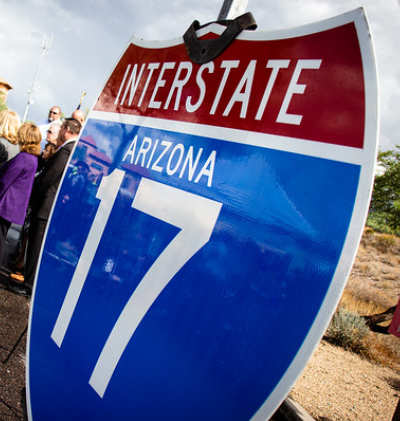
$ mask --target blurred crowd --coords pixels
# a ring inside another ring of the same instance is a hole
[[[9,289],[18,294],[30,296],[31,294],[43,239],[52,206],[70,155],[79,136],[86,114],[80,109],[75,110],[69,118],[62,118],[62,112],[59,106],[54,106],[49,111],[47,119],[37,125],[27,122],[22,123],[19,115],[11,110],[0,111],[0,262],[4,262],[6,241],[7,235],[12,224],[22,225],[21,240],[21,247],[11,263],[12,270],[10,274]]]

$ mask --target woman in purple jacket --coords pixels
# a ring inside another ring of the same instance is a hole
[[[37,157],[41,151],[40,145],[41,139],[41,134],[39,128],[32,124],[28,123],[22,125],[19,129],[17,135],[20,153],[12,159],[4,164],[0,169],[0,263],[2,262],[6,238],[8,230],[12,223],[23,225],[37,167]]]

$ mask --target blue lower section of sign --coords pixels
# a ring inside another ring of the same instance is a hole
[[[287,152],[121,124],[89,120],[68,169],[49,228],[38,278],[31,325],[29,364],[30,397],[33,420],[169,420],[174,421],[249,420],[269,396],[295,358],[309,331],[330,285],[343,247],[353,210],[360,170],[358,166]],[[132,204],[142,177],[221,203],[222,208],[209,240],[172,278],[145,315],[120,358],[102,398],[89,382],[103,348],[124,307],[146,273],[179,232],[179,228],[133,208]],[[96,198],[101,180],[118,169],[125,173],[61,347],[54,342],[51,335],[72,278],[102,199]]]

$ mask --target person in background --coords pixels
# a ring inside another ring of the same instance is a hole
[[[6,162],[0,169],[0,260],[2,263],[7,233],[12,223],[23,225],[33,184],[37,167],[37,157],[40,153],[40,148],[41,134],[39,128],[32,124],[28,123],[22,125],[18,131],[17,138],[20,151],[14,158]]]
[[[22,238],[21,243],[21,249],[16,256],[14,261],[12,262],[12,266],[15,272],[10,274],[11,280],[19,283],[24,281],[23,271],[25,264],[25,258],[28,235],[30,223],[30,216],[31,210],[29,206],[28,207],[24,224],[22,228],[20,238]],[[52,156],[57,152],[57,148],[55,144],[51,143],[47,143],[39,159],[42,163],[42,167],[39,167],[39,162],[35,177],[38,177],[43,169],[43,167],[48,160]]]
[[[81,125],[79,121],[73,118],[67,118],[62,124],[57,141],[58,151],[48,160],[41,173],[36,177],[30,200],[31,213],[30,216],[30,224],[28,236],[24,282],[23,286],[18,286],[19,290],[15,288],[15,292],[30,294],[32,290],[37,266],[40,254],[41,247],[47,223],[67,162],[77,140],[81,129]]]
[[[15,112],[11,110],[4,110],[0,112],[0,143],[4,145],[7,155],[3,155],[2,159],[4,161],[0,162],[0,166],[5,162],[15,157],[20,151],[20,147],[18,146],[17,133],[21,123],[19,115]]]
[[[85,114],[81,109],[77,109],[72,113],[71,118],[75,118],[76,119],[83,125],[85,118]]]
[[[51,143],[48,142],[39,157],[38,162],[37,174],[35,175],[37,176],[42,172],[44,167],[46,163],[57,151],[57,147],[55,144]]]
[[[47,130],[45,138],[41,140],[41,150],[43,151],[47,143],[51,143],[55,145],[56,145],[59,132],[61,127],[61,123],[57,122],[56,123],[52,123]]]
[[[49,129],[52,124],[57,123],[61,126],[62,123],[61,118],[61,111],[60,107],[56,106],[53,106],[49,111],[48,116],[46,121],[39,125],[39,128],[41,132],[42,136],[42,141],[41,149],[43,150],[46,143],[47,130]]]
[[[59,133],[61,126],[61,124],[57,123],[52,123],[47,131],[46,140],[47,141],[46,144],[49,143],[56,145]]]
[[[48,142],[45,147],[42,153],[42,159],[43,159],[45,163],[57,152],[57,148],[56,144],[55,144]]]
[[[39,155],[38,166],[38,172],[42,170],[46,160],[43,154],[47,145],[50,143],[50,144],[54,145],[55,150],[57,150],[57,140],[58,136],[61,126],[62,125],[58,123],[55,123],[51,124],[47,131],[47,133],[45,139],[42,139],[41,144],[42,155],[40,157]]]

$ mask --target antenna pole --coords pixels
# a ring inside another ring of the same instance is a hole
[[[28,92],[28,98],[24,114],[22,121],[25,122],[27,117],[29,106],[33,103],[33,99],[32,98],[34,93],[37,89],[36,88],[36,84],[40,71],[43,61],[45,54],[50,48],[52,43],[53,37],[49,37],[45,34],[42,44],[41,49],[42,51],[38,67],[31,88]]]

